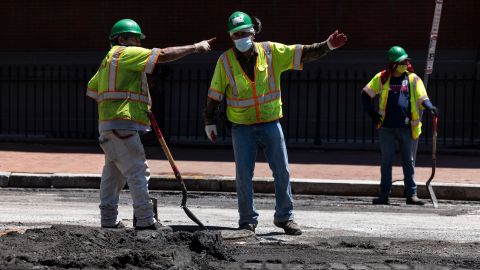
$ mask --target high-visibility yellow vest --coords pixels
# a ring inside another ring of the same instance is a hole
[[[123,46],[113,46],[102,61],[98,70],[88,83],[87,91],[87,95],[97,101],[98,105],[99,122],[114,120],[129,120],[137,122],[144,125],[149,125],[149,121],[147,114],[151,104],[146,74],[152,73],[160,53],[160,49],[148,49],[132,46],[127,47]]]
[[[407,71],[409,82],[411,113],[410,121],[411,125],[413,139],[418,139],[421,133],[421,129],[422,125],[420,117],[420,111],[424,109],[422,104],[425,100],[429,99],[423,82],[415,73],[411,73]],[[364,91],[372,98],[380,93],[379,108],[378,112],[383,116],[382,121],[383,124],[383,118],[385,118],[388,95],[390,87],[390,77],[382,86],[381,77],[381,72],[378,72],[373,78],[363,89],[362,91]]]
[[[223,53],[218,60],[216,66],[208,93],[208,97],[220,102],[226,94],[227,112],[227,116],[230,121],[237,124],[243,124],[247,125],[273,121],[283,117],[282,108],[280,83],[281,73],[286,70],[292,69],[301,70],[303,67],[301,60],[303,45],[287,45],[271,42],[263,42],[254,44],[258,53],[253,82],[244,72],[235,56],[234,48],[232,48]]]

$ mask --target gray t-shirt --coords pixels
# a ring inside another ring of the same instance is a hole
[[[151,130],[150,126],[141,124],[133,121],[127,120],[113,120],[111,121],[104,121],[99,124],[99,132],[117,129],[128,130],[135,130],[139,132],[141,134],[151,131]]]

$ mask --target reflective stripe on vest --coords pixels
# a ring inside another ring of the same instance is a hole
[[[144,95],[140,93],[131,92],[127,91],[111,91],[107,92],[104,92],[97,96],[96,99],[98,103],[99,103],[105,100],[129,100],[142,103],[149,104],[149,99],[148,95]]]
[[[227,101],[227,105],[232,107],[243,108],[255,106],[255,98],[245,99],[240,100],[230,99],[227,98],[226,103]],[[281,94],[280,92],[271,92],[273,93],[268,93],[264,95],[257,97],[256,100],[258,101],[258,105],[266,103],[276,99],[280,98]]]
[[[298,70],[302,69],[301,68],[301,61],[302,47],[303,49],[302,45],[296,45],[295,50],[295,52],[293,60],[293,69]]]
[[[156,48],[153,48],[146,65],[144,71],[149,74],[151,74],[152,73],[156,63],[159,55],[160,55],[160,49]]]
[[[224,94],[211,88],[209,88],[208,92],[208,96],[216,100],[221,101],[223,100]]]
[[[368,87],[367,86],[362,89],[362,90],[368,94],[371,98],[374,98],[376,95],[374,91]]]
[[[113,53],[112,58],[109,67],[109,81],[108,86],[109,84],[108,90],[111,91],[115,91],[116,87],[116,80],[118,64],[118,61],[120,57],[121,52],[126,48],[124,47],[120,47]]]
[[[148,82],[147,78],[146,73],[143,72],[141,76],[141,91],[144,95],[148,95]]]
[[[98,92],[94,90],[88,89],[87,90],[86,96],[87,94],[87,96],[96,100],[98,97]]]
[[[272,55],[269,43],[267,42],[262,42],[262,43],[265,53],[267,61],[268,69],[268,80],[269,90],[272,92],[276,90],[276,86],[274,76],[272,59]]]
[[[233,90],[233,97],[238,97],[238,90],[235,81],[235,79],[232,72],[227,55],[228,50],[227,52],[223,53],[220,58],[224,67],[224,69],[225,71],[231,86]]]

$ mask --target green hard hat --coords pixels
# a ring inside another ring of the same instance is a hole
[[[137,34],[141,37],[139,38],[144,40],[145,36],[141,31],[140,27],[134,20],[128,19],[121,19],[113,25],[110,36],[108,37],[111,39],[116,36],[123,33],[128,33]]]
[[[232,14],[229,16],[227,24],[228,32],[231,33],[244,29],[248,28],[253,27],[252,19],[249,15],[245,13],[240,11],[237,11]]]
[[[406,59],[410,59],[408,56],[408,55],[404,49],[402,47],[398,46],[393,46],[388,52],[388,60],[395,63],[400,62]]]

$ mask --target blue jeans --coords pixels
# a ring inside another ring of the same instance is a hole
[[[417,187],[414,178],[414,170],[413,149],[414,141],[411,136],[411,128],[382,128],[379,129],[379,133],[381,152],[381,181],[380,185],[381,189],[380,193],[380,197],[384,197],[389,196],[392,188],[392,166],[394,154],[395,154],[396,142],[398,142],[399,147],[399,151],[401,155],[404,180],[405,196],[410,197],[416,195]]]
[[[238,200],[239,221],[239,225],[248,224],[257,224],[259,215],[255,208],[253,197],[253,185],[252,181],[257,153],[259,147],[263,150],[273,174],[275,189],[275,199],[276,199],[274,220],[280,222],[293,219],[293,204],[288,163],[288,157],[284,138],[281,125],[278,120],[273,122],[250,125],[232,125],[232,140],[236,165],[236,188]]]

